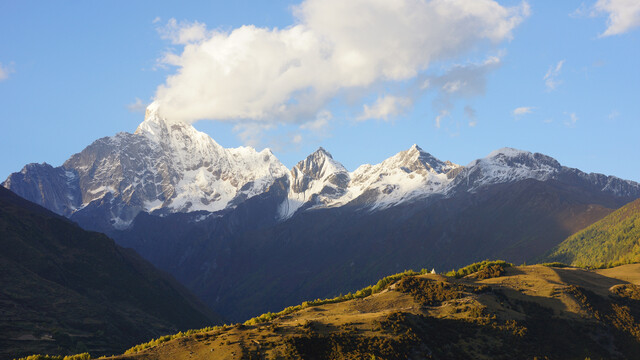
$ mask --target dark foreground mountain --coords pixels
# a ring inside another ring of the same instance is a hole
[[[152,105],[134,134],[123,133],[97,140],[56,169],[46,164],[30,164],[7,178],[3,185],[26,198],[74,220],[84,228],[106,233],[122,246],[133,248],[143,257],[174,276],[218,312],[235,322],[308,299],[331,296],[363,286],[386,274],[430,265],[441,271],[488,258],[502,258],[518,264],[538,258],[571,235],[640,196],[640,184],[610,176],[585,172],[564,166],[549,156],[505,147],[463,166],[440,160],[415,145],[375,165],[364,164],[350,173],[322,147],[289,170],[268,149],[258,152],[250,148],[224,149],[207,135],[186,124],[173,122],[162,117],[157,103]]]
[[[160,339],[133,348],[126,354],[112,359],[293,359],[587,359],[635,359],[640,350],[640,265],[630,265],[606,270],[588,271],[576,268],[553,268],[540,265],[509,267],[494,264],[462,278],[430,274],[406,276],[389,283],[381,282],[377,293],[367,296],[361,292],[351,295],[355,299],[306,303],[278,314],[269,314],[245,323]]]
[[[571,236],[551,250],[547,255],[543,257],[541,261],[557,261],[575,265],[596,267],[617,264],[640,262],[640,199],[626,205],[583,230]]]
[[[9,358],[36,353],[63,354],[89,351],[93,354],[110,354],[120,352],[134,344],[152,337],[196,327],[219,323],[220,319],[173,279],[157,270],[133,251],[121,248],[103,234],[88,232],[66,219],[19,197],[4,187],[0,188],[0,295],[0,358]]]

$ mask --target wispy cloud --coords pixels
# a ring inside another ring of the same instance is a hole
[[[535,108],[533,107],[519,107],[515,109],[512,111],[513,115],[517,117],[527,114],[531,114]]]
[[[545,85],[548,91],[552,91],[556,89],[562,82],[562,80],[558,79],[559,76],[565,61],[566,60],[560,60],[555,66],[551,66],[548,70],[543,79],[545,81]]]
[[[477,124],[477,113],[475,109],[468,105],[467,104],[464,108],[464,112],[467,117],[469,120],[468,125],[471,127],[475,127]]]
[[[8,66],[4,66],[1,62],[0,64],[0,81],[3,81],[9,78],[9,75],[14,72],[12,64]]]
[[[391,118],[401,114],[412,104],[411,98],[393,96],[391,95],[386,95],[386,96],[378,98],[374,104],[370,105],[364,105],[362,113],[357,118],[358,121],[362,121],[370,119],[376,119],[388,121]]]
[[[467,99],[482,95],[486,92],[487,75],[501,66],[501,60],[500,56],[491,56],[479,63],[469,63],[462,65],[456,65],[446,70],[444,74],[435,76],[427,76],[423,79],[419,80],[421,91],[436,91],[437,95],[433,101],[433,107],[441,114],[449,115],[454,109],[454,104],[461,99]],[[471,119],[470,126],[476,126],[476,119]],[[439,116],[438,125],[441,120],[447,116]],[[469,117],[468,109],[465,108],[465,114]],[[423,85],[428,84],[427,88]]]
[[[564,125],[571,128],[575,126],[578,120],[576,113],[566,113],[564,114],[568,115],[568,119],[565,121]]]
[[[137,113],[140,112],[144,112],[148,104],[144,103],[141,99],[137,98],[136,98],[134,102],[127,105],[127,109],[131,112]]]
[[[327,110],[323,110],[317,114],[315,119],[304,123],[300,125],[300,129],[309,130],[317,133],[324,131],[328,127],[330,122],[333,118],[333,114]]]
[[[439,114],[436,116],[435,120],[435,124],[436,128],[440,128],[441,127],[441,123],[444,118],[449,116],[450,114],[450,112],[446,110],[441,110]]]

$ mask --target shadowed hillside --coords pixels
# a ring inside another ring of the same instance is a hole
[[[157,270],[131,250],[121,248],[104,235],[86,231],[66,219],[21,198],[0,186],[0,277],[2,286],[0,297],[0,359],[36,353],[65,354],[89,351],[93,354],[109,354],[119,352],[134,344],[156,336],[219,322],[220,320],[173,279]]]

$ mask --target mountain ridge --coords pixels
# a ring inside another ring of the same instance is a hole
[[[488,258],[501,258],[514,263],[530,262],[573,234],[640,196],[640,183],[565,167],[549,156],[508,148],[499,149],[465,166],[439,160],[415,145],[375,165],[365,164],[350,173],[322,147],[289,170],[268,151],[221,149],[203,133],[198,146],[184,132],[198,132],[187,124],[169,124],[150,110],[147,121],[157,122],[161,128],[153,130],[173,153],[166,153],[144,135],[120,133],[117,140],[101,139],[73,157],[76,168],[28,165],[23,172],[11,175],[6,182],[12,190],[36,202],[48,201],[48,206],[64,209],[57,199],[85,198],[92,200],[68,216],[86,229],[104,232],[121,245],[132,248],[160,269],[168,272],[218,312],[227,314],[231,320],[240,320],[302,301],[306,298],[326,297],[366,285],[377,277],[412,267],[434,266],[447,269]],[[218,157],[185,159],[195,145],[195,154],[210,153]],[[257,176],[249,173],[254,160],[258,162]],[[96,172],[105,179],[104,184],[92,175]],[[189,169],[189,178],[176,169]],[[76,185],[77,197],[67,189]],[[193,189],[177,195],[179,189]],[[216,208],[206,210],[205,202]],[[180,206],[170,207],[179,198]],[[242,165],[236,172],[233,163]]]
[[[87,218],[80,213],[100,213],[100,219],[93,222],[90,229],[102,231],[127,228],[140,211],[164,214],[203,211],[214,212],[231,210],[240,203],[265,191],[280,178],[289,181],[289,191],[275,217],[285,221],[297,212],[322,207],[354,206],[373,210],[386,208],[432,196],[452,196],[458,192],[472,192],[489,185],[517,181],[529,178],[545,181],[554,178],[573,178],[619,196],[634,196],[640,193],[640,184],[611,176],[584,173],[576,169],[566,168],[549,156],[508,148],[499,149],[464,166],[439,160],[415,145],[375,165],[365,164],[350,172],[322,147],[288,170],[268,149],[259,152],[249,147],[224,149],[209,136],[184,123],[168,121],[159,114],[157,102],[147,108],[144,120],[133,134],[123,133],[99,139],[80,152],[71,156],[62,166],[54,168],[46,164],[28,164],[19,172],[11,174],[2,184],[16,193],[57,213],[68,217]]]

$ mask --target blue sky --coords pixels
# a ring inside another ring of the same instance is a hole
[[[0,4],[0,152],[0,179],[32,162],[46,162],[56,166],[97,139],[123,131],[132,132],[143,119],[142,106],[159,97],[167,104],[166,112],[206,132],[225,148],[249,144],[259,148],[269,147],[289,168],[321,145],[350,170],[363,163],[377,163],[415,143],[440,159],[465,164],[503,146],[548,154],[567,166],[640,181],[640,35],[640,7],[630,0],[552,1],[481,1],[482,9],[468,9],[469,2],[403,0],[389,1],[383,6],[413,6],[411,12],[381,7],[380,1],[353,1],[354,6],[339,8],[340,1],[193,1],[186,4],[160,1],[64,2],[2,0]],[[251,63],[230,63],[228,56],[213,68],[200,54],[220,54],[223,47],[232,53],[238,48],[256,61]],[[270,73],[270,69],[284,64],[300,70],[292,78]],[[453,15],[434,16],[431,10],[459,6]],[[367,55],[362,68],[352,59],[353,48]],[[220,67],[237,65],[233,77],[223,78]],[[283,48],[283,44],[302,42],[304,50]],[[211,104],[223,97],[223,105],[198,107],[202,103]],[[462,21],[454,15],[469,10],[469,15]],[[183,89],[201,89],[192,96]]]

